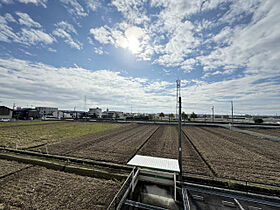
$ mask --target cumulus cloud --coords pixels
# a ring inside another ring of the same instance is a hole
[[[266,63],[267,67],[261,69],[274,69],[277,63],[276,58],[279,51],[277,45],[273,44],[278,42],[279,35],[276,22],[280,21],[278,9],[279,5],[279,1],[252,1],[232,0],[226,1],[220,0],[198,1],[172,0],[142,1],[135,0],[131,1],[121,0],[115,0],[111,3],[123,15],[124,20],[112,26],[106,25],[89,30],[96,40],[103,44],[111,44],[117,47],[128,48],[128,39],[126,31],[130,28],[140,28],[144,35],[143,42],[136,34],[131,39],[135,46],[131,45],[134,50],[131,50],[139,59],[148,60],[166,67],[176,67],[188,72],[196,69],[197,65],[201,65],[205,71],[214,71],[218,68],[222,71],[232,71],[235,69],[247,68],[247,71],[255,71]],[[207,16],[208,12],[217,13],[215,17]],[[271,60],[271,64],[268,65],[267,59]],[[269,51],[272,56],[266,57]]]
[[[14,18],[10,13],[6,13],[4,17],[5,17],[5,19],[9,22],[17,22]]]
[[[31,3],[35,4],[36,6],[40,5],[44,7],[45,9],[47,6],[46,7],[47,3],[48,0],[18,0],[19,2],[24,3],[26,4]]]
[[[39,28],[41,27],[40,23],[39,23],[35,21],[26,13],[16,12],[16,13],[19,17],[19,19],[18,20],[21,25],[24,25],[28,27],[32,27]]]
[[[27,29],[23,28],[21,31],[20,36],[21,34],[20,40],[19,40],[21,43],[29,45],[30,44],[34,45],[40,42],[42,42],[46,44],[50,44],[54,42],[56,40],[48,34],[42,31],[43,30],[31,29]]]
[[[83,44],[77,40],[74,40],[71,35],[71,33],[77,34],[77,32],[73,26],[73,25],[70,24],[64,21],[62,21],[56,24],[56,28],[53,32],[53,35],[60,38],[64,39],[64,42],[69,45],[69,46],[78,50],[80,50],[83,48]]]
[[[99,54],[100,55],[104,54],[104,52],[102,48],[100,47],[101,48],[95,47],[94,46],[94,50],[95,54]]]
[[[148,81],[143,78],[127,77],[123,76],[118,72],[114,72],[107,70],[101,70],[91,71],[77,66],[70,68],[58,68],[40,63],[35,63],[23,60],[13,59],[0,59],[0,83],[2,87],[0,91],[2,99],[6,101],[13,101],[23,103],[50,106],[57,106],[60,108],[72,108],[79,105],[83,108],[83,98],[86,94],[89,103],[101,107],[113,109],[127,110],[133,102],[133,107],[140,111],[150,111],[154,109],[169,110],[172,106],[173,96],[162,96],[155,93],[160,89],[164,89],[170,84],[166,82],[156,82]]]
[[[117,28],[111,28],[106,25],[98,28],[91,28],[89,33],[93,34],[94,39],[98,41],[103,44],[112,44],[116,47],[119,47],[127,49],[138,57],[144,60],[150,60],[151,55],[153,54],[153,50],[149,43],[150,39],[149,35],[147,33],[143,28],[123,23],[120,24],[115,27]]]
[[[92,11],[96,11],[101,5],[101,3],[97,0],[88,0],[87,3],[87,8]]]
[[[209,55],[201,56],[197,58],[204,66],[204,69],[208,70],[211,69],[215,70],[217,68],[222,66],[226,69],[231,69],[243,67],[246,68],[246,73],[267,74],[277,74],[279,67],[278,67],[280,63],[278,59],[280,46],[274,43],[279,43],[280,34],[276,22],[280,22],[280,15],[277,8],[280,7],[279,1],[275,2],[263,2],[254,13],[252,20],[248,25],[237,26],[233,28],[224,27],[213,39],[218,43],[227,43],[227,45],[222,47],[216,47]]]
[[[34,23],[28,19],[31,18],[25,13],[21,13],[17,15],[21,16],[23,16],[19,18],[19,23],[21,20],[22,24],[29,26],[28,28],[22,28],[18,32],[14,32],[13,28],[8,25],[8,21],[13,22],[10,17],[6,15],[5,17],[1,16],[0,17],[0,41],[9,42],[15,42],[27,45],[34,45],[40,43],[47,44],[51,44],[56,41],[53,37],[45,32],[41,29],[33,28],[29,28],[30,27],[36,25],[34,26],[38,26],[41,24],[37,25],[35,21]],[[28,20],[23,23],[24,19]]]
[[[150,20],[146,14],[145,5],[147,1],[147,0],[142,1],[138,0],[133,0],[129,1],[125,0],[113,0],[112,3],[117,9],[118,11],[122,13],[125,18],[132,24],[142,24],[149,21]]]
[[[145,78],[138,78],[121,75],[119,72],[113,72],[109,70],[90,70],[82,68],[78,66],[65,68],[65,67],[58,68],[45,64],[10,58],[11,59],[0,59],[0,81],[1,87],[0,91],[1,97],[8,104],[14,102],[18,104],[28,104],[50,106],[57,106],[62,109],[77,106],[82,109],[83,105],[83,98],[86,94],[89,103],[96,106],[113,109],[119,109],[124,111],[129,110],[131,105],[137,110],[145,112],[175,112],[175,82],[149,80]],[[210,108],[214,103],[217,113],[226,114],[230,112],[230,100],[234,100],[236,113],[261,114],[265,109],[267,114],[274,114],[278,109],[280,104],[279,95],[280,87],[274,78],[269,76],[249,75],[242,78],[209,83],[198,80],[182,80],[181,94],[183,99],[183,110],[188,113],[194,111],[197,113],[209,113]]]
[[[82,5],[76,0],[60,0],[63,4],[67,10],[71,15],[73,15],[78,18],[81,17],[87,16],[88,15]]]

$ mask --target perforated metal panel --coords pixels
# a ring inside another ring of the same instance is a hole
[[[126,164],[128,165],[146,168],[154,169],[172,172],[180,172],[178,161],[179,160],[173,159],[163,158],[147,156],[137,155],[136,155]]]

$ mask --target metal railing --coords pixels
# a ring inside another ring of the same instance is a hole
[[[110,204],[107,209],[108,210],[119,210],[124,202],[128,192],[132,185],[133,178],[136,172],[136,168],[134,167],[129,175],[123,184],[118,192],[115,196]]]

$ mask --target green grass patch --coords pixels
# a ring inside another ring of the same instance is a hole
[[[33,121],[22,121],[6,122],[0,122],[0,127],[5,127],[16,126],[21,125],[19,126],[29,125],[44,124],[60,123],[64,122],[62,121],[47,121],[35,120]]]
[[[30,126],[12,127],[4,128],[0,128],[0,145],[5,146],[11,147],[16,148],[14,147],[23,148],[46,143],[49,144],[58,142],[72,138],[74,138],[88,134],[92,134],[123,126],[119,124],[99,123],[81,122],[61,122],[63,123],[42,125]]]

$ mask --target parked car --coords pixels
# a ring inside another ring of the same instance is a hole
[[[10,119],[2,118],[1,117],[0,122],[7,122],[12,121]]]

